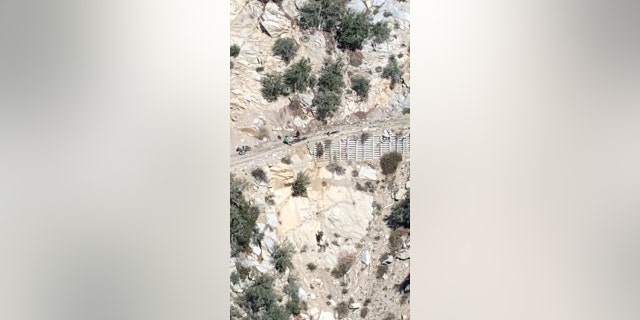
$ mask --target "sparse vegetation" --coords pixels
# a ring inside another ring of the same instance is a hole
[[[389,216],[385,219],[389,227],[394,228],[402,227],[406,228],[410,228],[410,195],[408,192],[404,199],[394,205]]]
[[[283,81],[284,87],[283,92],[287,93],[296,92],[304,92],[309,86],[310,75],[311,71],[311,67],[309,59],[300,59],[299,61],[289,67],[285,72],[283,77]]]
[[[295,277],[290,276],[287,280],[287,283],[284,288],[284,292],[289,296],[289,300],[286,304],[286,309],[290,314],[294,315],[298,315],[302,312],[302,307],[300,299],[298,294],[299,290],[299,286]]]
[[[300,172],[297,176],[292,187],[292,196],[297,197],[306,196],[307,192],[307,187],[309,183],[308,177],[304,173]]]
[[[330,32],[335,31],[336,27],[342,19],[346,12],[344,2],[340,0],[308,0],[300,9],[300,16],[298,22],[300,28],[304,30],[313,29],[318,29]]]
[[[386,79],[391,79],[390,88],[394,89],[395,85],[402,82],[403,73],[400,69],[398,65],[396,57],[393,55],[389,57],[388,62],[382,73],[382,77]]]
[[[268,182],[268,180],[266,172],[261,168],[256,168],[251,171],[251,173],[252,177],[258,181],[260,181],[266,183]]]
[[[392,229],[389,234],[389,241],[388,246],[390,251],[392,255],[395,255],[401,248],[401,235],[399,231],[395,229]]]
[[[317,265],[314,263],[311,262],[307,264],[307,269],[310,271],[315,271],[317,269]]]
[[[347,294],[348,293],[348,289],[347,288],[343,288],[342,290],[342,294]]]
[[[338,175],[343,175],[346,173],[346,169],[340,165],[334,162],[332,162],[326,166],[326,168],[328,171]]]
[[[282,158],[281,157],[281,162],[285,164],[291,165],[292,163],[291,158],[290,156],[286,156]]]
[[[237,178],[231,174],[230,183],[230,232],[231,238],[230,240],[232,256],[236,256],[240,252],[249,250],[255,230],[257,218],[259,214],[258,208],[249,204],[243,194],[246,187],[245,181]]]
[[[322,91],[315,95],[313,100],[313,104],[316,108],[316,117],[320,120],[324,120],[333,116],[333,115],[338,109],[338,107],[341,103],[341,97],[337,93],[333,92],[322,92]]]
[[[235,271],[231,273],[230,278],[231,283],[235,285],[239,284],[241,279],[239,273],[236,271]]]
[[[336,39],[338,43],[338,47],[343,49],[356,50],[362,49],[362,45],[369,36],[369,27],[370,29],[369,19],[364,12],[357,12],[349,10],[341,21],[340,26],[337,32]]]
[[[360,314],[361,318],[366,318],[366,317],[368,314],[369,309],[366,307],[365,307],[360,310]]]
[[[236,44],[234,44],[230,46],[230,56],[234,58],[238,56],[240,52],[240,47]]]
[[[375,44],[380,44],[388,40],[390,36],[391,29],[388,26],[388,25],[386,21],[380,21],[370,26],[370,31],[372,38],[372,42]]]
[[[365,100],[368,96],[370,88],[370,81],[365,77],[361,75],[356,75],[355,77],[351,78],[351,88],[358,96],[361,100]]]
[[[344,276],[351,268],[355,261],[355,259],[352,255],[344,254],[339,257],[337,266],[331,271],[331,274],[336,278],[340,278]]]
[[[274,285],[275,279],[269,275],[261,275],[246,289],[245,293],[241,299],[241,303],[245,310],[246,311],[251,314],[257,316],[271,312],[275,314],[279,314],[280,310],[271,311],[271,309],[278,308],[277,301],[279,297],[274,290]]]
[[[343,79],[344,64],[341,60],[325,59],[321,73],[321,74],[318,80],[318,86],[320,91],[325,92],[332,92],[340,94],[345,87],[344,77]]]
[[[359,172],[356,170],[352,170],[351,173],[353,178],[357,178],[359,176]]]
[[[410,114],[410,108],[403,108],[402,113],[405,114]]]
[[[395,173],[399,165],[402,160],[402,155],[396,151],[392,151],[383,155],[380,159],[380,164],[383,174],[388,175]]]
[[[272,49],[274,55],[281,57],[284,62],[288,64],[296,55],[299,48],[298,44],[296,43],[294,39],[290,38],[278,38],[275,42]]]
[[[348,315],[349,311],[349,308],[347,302],[343,302],[345,301],[341,302],[336,306],[335,310],[339,318],[344,318]]]
[[[269,102],[276,101],[283,91],[283,79],[282,74],[276,72],[272,72],[262,77],[261,82],[262,86],[261,93],[264,98]]]
[[[275,268],[278,272],[282,274],[288,269],[294,268],[291,260],[295,251],[293,245],[289,242],[285,240],[285,242],[274,246],[273,252],[271,254],[273,260],[273,264]]]

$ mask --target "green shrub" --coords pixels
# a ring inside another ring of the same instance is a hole
[[[372,42],[375,44],[380,44],[388,40],[390,35],[391,30],[388,26],[386,21],[380,21],[370,26],[370,31],[372,38]]]
[[[382,169],[383,174],[387,175],[395,173],[399,165],[402,160],[402,155],[396,151],[392,151],[383,155],[380,159],[380,165]]]
[[[346,12],[344,2],[341,0],[308,0],[300,9],[300,15],[298,23],[302,30],[313,29],[319,29],[330,32],[335,31],[337,25],[339,24]]]
[[[279,95],[283,93],[283,82],[282,84],[283,79],[281,74],[277,72],[272,72],[263,77],[261,81],[262,87],[261,91],[262,95],[268,102],[272,102],[278,99]]]
[[[286,309],[281,306],[274,304],[267,311],[264,316],[259,316],[257,319],[281,320],[288,320],[290,319],[290,315],[287,311]]]
[[[239,273],[236,271],[235,271],[231,273],[230,278],[230,282],[235,285],[239,284],[241,279]]]
[[[370,82],[368,79],[361,75],[357,75],[352,78],[351,79],[351,89],[356,92],[357,96],[364,100],[368,97],[368,95],[370,88]]]
[[[230,46],[230,56],[232,57],[236,57],[238,56],[240,52],[240,47],[236,44],[234,44]]]
[[[404,200],[402,200],[393,206],[390,214],[386,218],[387,225],[392,228],[404,227],[405,228],[410,228],[410,195],[408,192]]]
[[[242,304],[246,311],[256,314],[262,311],[273,309],[273,305],[277,307],[277,302],[279,298],[277,294],[274,290],[275,279],[269,275],[260,275],[246,290],[242,298]]]
[[[402,113],[405,114],[410,114],[410,108],[403,108]]]
[[[292,189],[292,196],[296,197],[305,196],[306,196],[307,192],[307,187],[309,183],[309,180],[305,173],[299,172],[293,184]]]
[[[399,68],[396,57],[394,56],[390,56],[388,62],[387,66],[383,70],[382,77],[386,79],[390,79],[391,81],[390,88],[393,89],[397,83],[401,82],[403,73]]]
[[[296,55],[299,48],[298,44],[296,43],[294,39],[290,38],[278,38],[275,42],[272,49],[274,55],[281,57],[284,62],[288,64]]]
[[[289,300],[286,304],[286,310],[291,314],[295,315],[299,315],[302,311],[302,307],[300,299],[298,295],[299,290],[299,286],[295,277],[290,276],[287,280],[287,283],[284,288],[284,292],[289,296]]]
[[[341,102],[341,97],[337,93],[333,92],[320,92],[315,95],[312,103],[316,108],[316,117],[320,120],[324,120],[333,116],[333,115],[338,109]]]
[[[338,315],[339,318],[344,318],[348,315],[349,311],[349,308],[347,303],[343,301],[344,302],[340,302],[336,307],[335,310]]]
[[[349,10],[344,17],[340,24],[340,27],[337,32],[336,39],[338,43],[338,47],[344,49],[355,50],[362,49],[362,45],[369,36],[369,20],[367,16],[364,12],[357,12]]]
[[[258,208],[249,204],[243,195],[246,185],[244,181],[236,178],[232,174],[230,181],[230,241],[232,256],[236,256],[240,251],[248,251],[253,238],[256,226],[256,221],[259,215]]]
[[[292,65],[285,71],[283,79],[284,85],[287,92],[304,92],[309,86],[310,79],[311,73],[311,67],[309,59],[301,59],[301,60]]]
[[[291,157],[289,156],[284,156],[286,157],[281,158],[281,162],[285,164],[291,165],[292,163]]]
[[[295,250],[292,244],[285,240],[283,243],[274,246],[273,252],[271,254],[273,263],[275,268],[278,272],[282,274],[288,269],[294,268],[292,263],[291,259],[295,251]]]
[[[256,168],[251,171],[251,174],[257,181],[266,182],[264,183],[268,182],[268,179],[265,171],[261,168]]]
[[[325,92],[334,92],[338,94],[341,94],[346,85],[344,81],[343,73],[344,71],[344,63],[340,60],[326,59],[323,64],[323,67],[321,71],[321,74],[318,80],[318,87],[320,91]]]

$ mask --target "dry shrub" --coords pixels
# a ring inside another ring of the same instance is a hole
[[[340,278],[344,276],[351,268],[354,264],[355,262],[355,258],[354,256],[349,254],[344,253],[339,257],[337,266],[331,271],[331,274],[336,278]]]

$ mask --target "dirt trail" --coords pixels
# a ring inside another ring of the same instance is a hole
[[[366,127],[369,132],[376,132],[385,129],[398,129],[409,126],[411,118],[407,115],[399,118],[371,123],[367,125],[359,123],[348,125],[343,125],[336,127],[319,131],[306,135],[307,139],[302,142],[289,146],[285,145],[279,140],[270,142],[243,155],[239,155],[235,152],[231,157],[231,170],[234,171],[246,165],[259,163],[262,164],[277,157],[283,156],[285,152],[289,153],[299,148],[305,148],[313,143],[326,140],[339,138],[359,133]],[[338,130],[339,132],[329,136],[325,133]]]

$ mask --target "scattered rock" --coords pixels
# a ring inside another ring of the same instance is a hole
[[[406,284],[408,285],[404,288],[404,292],[406,293],[409,293],[410,291],[410,284]]]
[[[362,166],[359,171],[359,177],[365,178],[366,179],[375,181],[378,180],[377,174],[376,170],[368,166]]]
[[[359,309],[361,307],[361,303],[353,302],[355,303],[350,303],[349,306],[350,309]]]
[[[322,311],[321,313],[320,311],[319,317],[316,319],[319,320],[335,320],[334,314],[331,312]]]
[[[399,252],[396,256],[397,259],[401,260],[405,260],[410,259],[409,251],[401,251],[403,252]]]
[[[307,295],[305,291],[301,288],[299,288],[298,295],[299,298],[303,300],[307,300]]]
[[[387,255],[385,259],[382,262],[383,265],[387,265],[392,263],[394,259],[395,258],[391,255]]]
[[[352,10],[356,12],[362,12],[366,11],[367,8],[365,4],[362,0],[351,0],[346,4],[347,8]]]
[[[407,190],[403,188],[400,188],[394,195],[394,200],[398,201],[404,199],[404,198],[406,194]]]
[[[316,299],[316,295],[313,293],[312,292],[309,296],[309,300],[314,300]]]
[[[233,292],[240,294],[244,292],[244,291],[241,285],[239,284],[233,284],[231,288]]]
[[[330,305],[334,308],[338,305],[337,304],[332,298],[331,300],[329,300]]]
[[[287,31],[287,25],[291,25],[284,14],[274,2],[270,2],[265,6],[265,10],[261,19],[260,24],[272,38],[277,38]]]
[[[370,260],[371,256],[369,251],[367,250],[365,250],[362,254],[361,258],[361,262],[367,266],[370,264]]]

